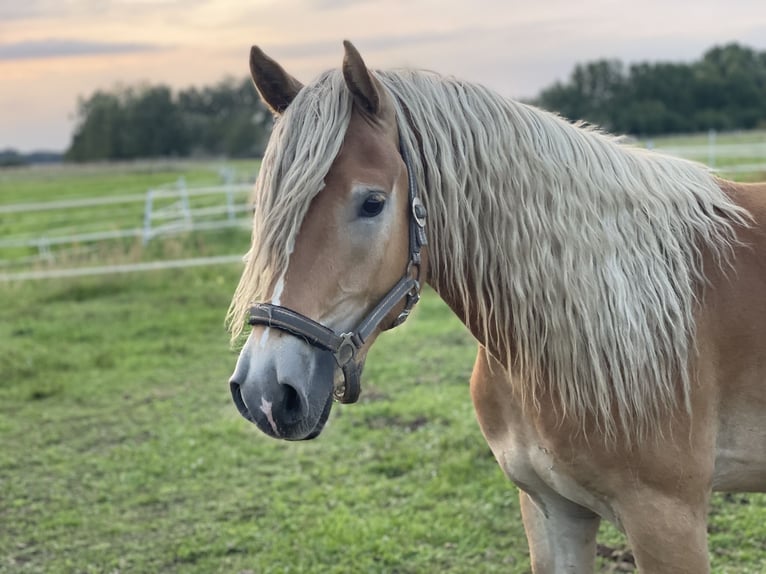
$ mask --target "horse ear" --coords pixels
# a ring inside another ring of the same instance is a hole
[[[354,96],[356,101],[364,110],[373,115],[377,114],[380,109],[380,97],[375,80],[371,75],[359,53],[355,47],[347,39],[343,43],[345,52],[342,69],[347,86]]]
[[[299,81],[287,73],[277,62],[270,58],[257,46],[252,46],[250,53],[250,58],[249,62],[252,79],[263,101],[278,115],[284,112],[303,86]]]

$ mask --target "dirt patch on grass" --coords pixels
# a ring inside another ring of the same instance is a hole
[[[365,422],[368,428],[377,430],[380,429],[397,428],[405,430],[409,432],[413,432],[429,423],[429,419],[422,415],[410,418],[393,415],[371,415],[365,418]]]
[[[608,561],[608,565],[606,569],[602,569],[602,572],[615,573],[636,572],[635,558],[629,549],[621,548],[614,548],[601,544],[597,544],[597,556],[601,557]]]

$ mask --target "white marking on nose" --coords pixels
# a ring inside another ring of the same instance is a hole
[[[267,341],[268,339],[270,327],[266,327],[263,332],[259,342],[259,347],[263,350],[266,346]]]
[[[261,412],[263,412],[267,419],[276,437],[280,435],[276,424],[273,417],[272,412],[272,402],[268,401],[263,397],[262,398],[260,408]]]
[[[284,289],[284,281],[286,273],[286,269],[285,271],[278,280],[273,293],[271,304],[274,305],[279,305],[280,301],[281,295]]]

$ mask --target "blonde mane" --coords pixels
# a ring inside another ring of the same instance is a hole
[[[729,200],[703,166],[620,145],[615,139],[568,123],[557,116],[501,97],[481,86],[421,71],[375,72],[378,79],[393,96],[405,144],[412,150],[415,175],[429,213],[428,228],[431,283],[456,295],[493,348],[510,350],[500,359],[519,376],[520,392],[536,397],[549,391],[562,412],[584,421],[589,416],[608,437],[621,428],[629,437],[649,434],[669,408],[682,402],[689,409],[695,304],[703,278],[701,252],[704,248],[723,258],[736,240],[734,226],[747,224],[747,213]],[[266,298],[286,267],[300,224],[341,146],[350,117],[352,100],[340,72],[333,70],[302,90],[276,125],[256,184],[253,243],[228,315],[233,337],[241,332],[250,304]]]

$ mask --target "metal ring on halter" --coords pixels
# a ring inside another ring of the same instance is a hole
[[[352,362],[342,369],[344,377],[344,383],[333,390],[333,395],[336,400],[344,404],[350,404],[357,401],[361,393],[361,385],[359,367],[355,362]]]
[[[357,348],[353,340],[354,333],[345,333],[340,335],[342,341],[339,347],[334,353],[335,358],[337,363],[340,367],[344,367],[348,362],[353,360],[355,356]]]

